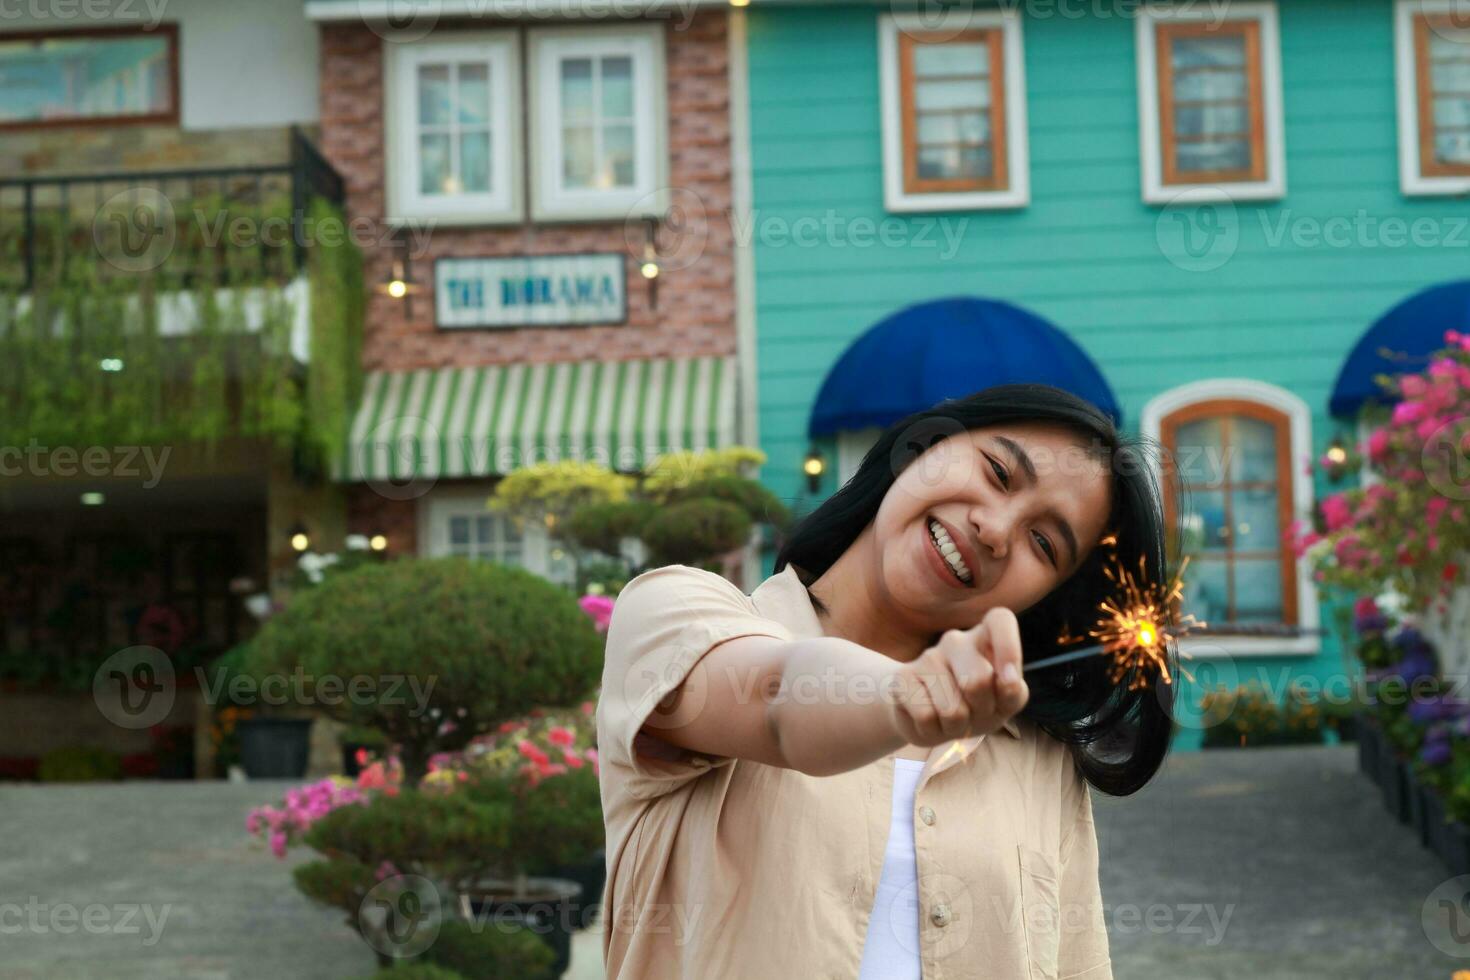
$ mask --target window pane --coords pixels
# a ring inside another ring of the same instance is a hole
[[[589,58],[564,59],[561,64],[561,103],[562,123],[567,124],[584,123],[592,120],[592,64]]]
[[[461,134],[460,143],[461,183],[464,190],[468,192],[488,192],[490,188],[490,135],[487,131]]]
[[[603,134],[603,149],[604,155],[602,180],[603,186],[628,187],[634,183],[634,130],[632,124],[619,124],[606,127]]]
[[[1219,485],[1224,479],[1222,436],[1221,424],[1219,418],[1206,418],[1183,423],[1175,431],[1174,462],[1181,482],[1188,484]]]
[[[1177,136],[1184,137],[1209,136],[1235,136],[1249,132],[1250,122],[1248,107],[1242,104],[1218,104],[1178,108],[1175,113],[1175,131]]]
[[[1452,23],[1442,22],[1435,24],[1429,35],[1429,48],[1431,61],[1449,61],[1463,59],[1470,59],[1470,29],[1454,27]]]
[[[986,75],[990,73],[988,44],[977,42],[933,43],[918,43],[913,46],[913,63],[915,75],[919,78],[950,75]]]
[[[1223,491],[1197,490],[1186,492],[1183,497],[1184,506],[1181,510],[1182,551],[1188,554],[1203,552],[1228,550],[1230,544],[1225,511],[1225,495]]]
[[[918,177],[925,180],[947,180],[982,179],[992,175],[992,154],[988,148],[951,146],[947,147],[926,147],[919,148],[918,161]]]
[[[1431,83],[1434,91],[1463,94],[1470,93],[1470,59],[1462,55],[1460,59],[1449,61],[1434,61],[1431,65]]]
[[[449,65],[421,65],[418,72],[419,92],[419,125],[424,126],[448,124],[450,119],[450,96]]]
[[[490,117],[490,99],[488,73],[488,65],[481,63],[459,65],[458,90],[458,100],[459,122],[468,125],[487,125]]]
[[[508,545],[519,545],[524,538],[522,529],[517,520],[508,519],[502,519],[500,529],[503,541]]]
[[[482,545],[491,545],[494,541],[493,517],[486,515],[476,517],[476,541]]]
[[[1176,148],[1176,168],[1181,172],[1192,173],[1248,170],[1251,164],[1251,148],[1248,139],[1238,141],[1177,143]]]
[[[1261,420],[1240,416],[1232,417],[1231,439],[1232,443],[1231,478],[1233,482],[1274,482],[1278,480],[1277,465],[1277,440],[1275,427],[1269,423]]]
[[[921,114],[917,117],[919,144],[981,143],[990,139],[990,120],[988,115],[976,112]]]
[[[633,114],[632,62],[628,56],[602,58],[602,113],[605,118],[631,118]]]
[[[1237,623],[1279,623],[1283,621],[1281,567],[1279,561],[1273,559],[1236,561],[1234,579]]]
[[[1210,37],[1192,37],[1176,35],[1172,38],[1172,64],[1175,73],[1196,69],[1230,67],[1243,68],[1246,64],[1246,48],[1244,35],[1239,34]]]
[[[502,554],[502,559],[504,563],[511,565],[520,566],[524,566],[524,553],[523,548],[516,546],[503,549]]]
[[[1176,75],[1174,79],[1174,92],[1176,101],[1230,101],[1247,99],[1247,75],[1242,71],[1200,71]]]
[[[1435,140],[1435,156],[1441,163],[1464,164],[1470,164],[1470,133],[1464,132],[1437,133]]]
[[[1436,127],[1463,128],[1470,127],[1470,97],[1439,97],[1434,100],[1434,123]],[[1467,92],[1470,92],[1470,85],[1467,85]]]
[[[1249,551],[1279,552],[1281,544],[1278,516],[1278,496],[1275,489],[1252,489],[1235,491],[1232,496],[1232,514],[1235,526],[1233,535],[1235,551]]]
[[[451,146],[448,134],[426,134],[420,136],[420,192],[426,195],[449,193],[453,190],[453,185],[450,158]]]
[[[75,38],[46,38],[39,41],[19,40],[0,42],[0,123],[157,114],[171,111],[170,42],[166,36],[134,36]]]
[[[469,541],[469,520],[464,517],[452,517],[449,521],[449,540],[452,545],[467,545]]]
[[[1182,608],[1212,627],[1226,622],[1228,613],[1227,564],[1223,561],[1200,558],[1190,562],[1182,587]]]
[[[990,84],[982,81],[962,80],[958,81],[936,81],[915,83],[915,107],[920,111],[938,109],[973,108],[988,108],[990,104]]]
[[[563,128],[563,182],[567,188],[587,188],[592,186],[594,173],[594,132],[590,126]]]

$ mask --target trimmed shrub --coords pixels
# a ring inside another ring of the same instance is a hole
[[[745,543],[753,523],[748,514],[735,504],[715,499],[698,499],[675,504],[661,510],[645,527],[643,538],[656,564],[702,564]]]
[[[622,539],[629,537],[639,537],[646,524],[657,512],[656,507],[645,501],[628,501],[617,503],[602,503],[580,507],[570,515],[563,529],[566,537],[579,547],[612,556],[620,555]]]
[[[369,980],[465,980],[462,974],[429,963],[415,962],[406,965],[386,968],[373,975]]]
[[[374,728],[399,745],[406,786],[418,786],[434,753],[462,748],[473,737],[539,706],[575,704],[597,685],[602,668],[602,639],[569,593],[528,571],[455,557],[370,564],[326,579],[321,585],[299,593],[285,610],[268,620],[251,645],[249,669],[260,680],[276,675],[302,684],[308,704],[347,724]],[[372,683],[373,696],[352,695],[353,683]],[[322,679],[333,678],[333,691],[319,690]]]
[[[474,926],[459,920],[447,920],[442,925],[438,936],[430,947],[421,954],[422,959],[468,980],[549,980],[554,954],[549,944],[527,929],[506,930],[491,922]]]

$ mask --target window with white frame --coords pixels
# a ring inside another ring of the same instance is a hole
[[[1396,9],[1396,40],[1402,189],[1410,195],[1459,194],[1470,191],[1470,20],[1455,8],[1460,0],[1399,0]]]
[[[608,28],[547,28],[528,31],[533,157],[531,171],[533,217],[541,220],[623,218],[632,213],[661,214],[667,205],[667,121],[663,26],[646,24]]]
[[[885,205],[889,211],[911,211],[1024,207],[1029,201],[1029,184],[1024,67],[1021,19],[1015,10],[999,11],[960,11],[939,20],[900,14],[880,17],[879,30]]]
[[[1232,3],[1218,9],[1203,5],[1145,8],[1136,21],[1141,146],[1144,200],[1150,203],[1169,203],[1185,190],[1203,187],[1218,188],[1237,200],[1280,199],[1286,192],[1283,114],[1278,20],[1275,3]]]
[[[1182,609],[1208,624],[1196,644],[1205,656],[1211,649],[1245,653],[1308,653],[1317,650],[1318,609],[1306,562],[1297,559],[1284,537],[1294,521],[1308,520],[1311,504],[1311,482],[1297,478],[1294,461],[1311,453],[1310,412],[1300,398],[1275,386],[1247,379],[1221,379],[1191,383],[1162,394],[1144,407],[1142,433],[1160,444],[1166,467],[1164,504],[1174,557],[1190,557],[1183,585]]]
[[[514,221],[523,219],[520,201],[520,115],[518,47],[514,31],[447,35],[414,43],[385,45],[387,63],[388,209],[394,219],[428,218],[448,223]]]
[[[525,524],[485,507],[490,491],[482,488],[437,488],[419,500],[420,554],[425,557],[453,556],[496,562],[526,569],[558,583],[569,584],[575,581],[575,564],[571,557],[549,537],[544,526]]]

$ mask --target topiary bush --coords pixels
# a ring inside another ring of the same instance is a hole
[[[368,980],[465,980],[462,974],[426,962],[416,962],[401,966],[386,968],[372,975]]]
[[[509,811],[509,867],[502,868],[502,877],[543,874],[554,868],[581,862],[605,844],[605,831],[597,773],[589,766],[539,780],[520,776],[477,775],[457,790],[478,803]],[[583,901],[597,900],[583,895]]]
[[[704,498],[681,502],[663,509],[644,527],[643,538],[655,565],[680,564],[698,565],[744,544],[750,533],[752,522],[750,516],[737,505],[718,499]]]
[[[493,923],[472,925],[458,920],[448,920],[442,924],[437,938],[421,955],[421,959],[468,980],[552,980],[550,970],[555,954],[548,944],[531,931],[524,929],[506,929]]]
[[[460,749],[475,736],[539,707],[578,704],[601,679],[602,639],[570,594],[528,571],[455,557],[374,563],[325,579],[322,584],[298,594],[286,609],[268,620],[252,642],[247,663],[256,679],[287,678],[300,685],[307,704],[347,724],[374,728],[399,745],[406,787],[421,783],[433,753]],[[365,683],[369,694],[355,693],[353,685]]]

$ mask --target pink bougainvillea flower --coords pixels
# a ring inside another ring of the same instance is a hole
[[[1387,429],[1377,429],[1369,436],[1368,444],[1369,458],[1376,462],[1380,462],[1387,456],[1390,443],[1390,437]]]
[[[1399,379],[1399,390],[1405,399],[1416,399],[1422,396],[1428,388],[1428,381],[1422,375],[1406,375]]]
[[[287,838],[284,831],[277,830],[272,832],[269,839],[271,852],[278,858],[284,858],[286,853]]]
[[[1392,415],[1392,424],[1396,426],[1405,426],[1415,424],[1422,420],[1427,412],[1427,407],[1418,401],[1404,401],[1395,406]]]
[[[615,601],[610,597],[603,595],[595,595],[589,594],[582,597],[579,601],[579,606],[593,621],[595,628],[600,632],[605,632],[609,626]]]
[[[1335,494],[1322,500],[1321,505],[1328,532],[1334,532],[1347,526],[1352,520],[1352,512],[1349,502],[1344,494]]]

